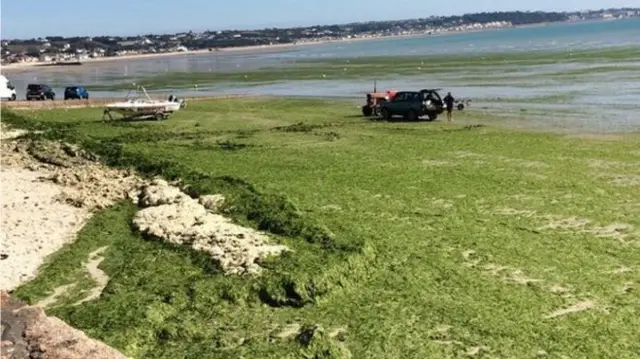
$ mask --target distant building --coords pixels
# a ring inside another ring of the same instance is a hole
[[[89,55],[90,57],[95,58],[104,57],[106,51],[104,49],[100,48],[97,49],[96,49],[90,54]]]
[[[47,54],[41,54],[39,57],[39,62],[49,62],[53,61],[53,57],[51,55]]]
[[[130,41],[120,41],[119,40],[118,45],[125,47],[129,47],[138,44],[138,41],[132,40],[128,40]]]

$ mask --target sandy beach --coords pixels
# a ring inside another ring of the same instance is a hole
[[[77,233],[95,210],[102,209],[120,199],[127,197],[129,191],[139,183],[139,179],[127,171],[121,171],[107,168],[84,158],[83,153],[72,145],[51,143],[31,148],[32,143],[17,141],[17,137],[27,132],[18,130],[10,130],[3,125],[1,128],[2,142],[0,146],[2,158],[0,173],[2,203],[1,216],[2,247],[0,251],[0,290],[10,291],[36,277],[40,267],[48,257],[59,250],[65,245],[74,241]],[[48,158],[50,163],[42,162],[30,154],[30,148]],[[69,157],[65,151],[76,152],[76,156]]]
[[[9,168],[4,166],[0,171],[0,179],[2,186],[2,224],[3,246],[2,255],[5,259],[2,262],[1,290],[10,290],[33,279],[37,273],[45,258],[58,250],[64,245],[73,241],[75,235],[81,228],[88,216],[87,211],[54,201],[55,197],[61,194],[61,186],[55,184],[39,182],[39,177],[46,175],[41,172],[17,168]]]
[[[0,290],[12,290],[34,278],[39,268],[47,257],[74,240],[76,234],[89,216],[89,211],[55,201],[55,198],[61,194],[63,187],[57,184],[44,182],[39,179],[47,175],[46,171],[35,167],[30,167],[19,152],[15,152],[11,143],[12,139],[26,132],[17,130],[9,130],[2,126],[2,166],[0,170],[0,177],[2,202],[1,217],[2,238]]]

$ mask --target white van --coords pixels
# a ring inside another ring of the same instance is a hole
[[[17,97],[15,87],[4,75],[0,75],[0,99],[4,100],[7,99],[10,101],[15,101]]]

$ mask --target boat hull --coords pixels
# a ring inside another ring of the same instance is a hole
[[[185,106],[184,100],[180,101],[174,100],[174,96],[170,96],[169,100],[152,100],[147,93],[143,86],[139,86],[145,96],[141,98],[137,96],[137,89],[128,93],[124,101],[117,102],[106,104],[104,108],[103,121],[107,115],[112,120],[111,113],[113,112],[118,113],[126,119],[137,118],[153,117],[157,119],[166,119],[173,113],[179,110]]]
[[[176,111],[180,109],[180,103],[165,102],[163,103],[117,103],[109,104],[105,106],[106,109],[120,113],[127,114],[152,113],[161,112],[172,112]]]

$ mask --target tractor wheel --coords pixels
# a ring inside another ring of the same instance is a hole
[[[373,114],[373,110],[370,106],[366,105],[362,106],[362,112],[363,116],[368,117],[369,117]]]

